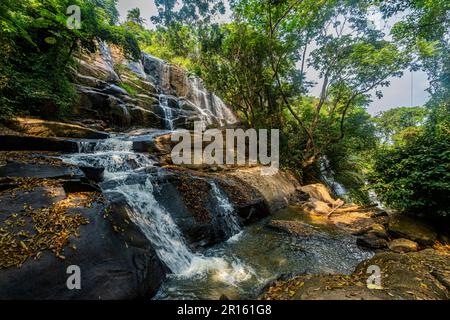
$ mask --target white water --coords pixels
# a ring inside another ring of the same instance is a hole
[[[341,184],[337,181],[335,180],[334,176],[335,174],[333,170],[331,169],[329,161],[326,157],[324,157],[319,160],[320,170],[320,171],[322,178],[326,184],[330,187],[339,198],[341,198],[345,199],[348,192],[346,188]]]
[[[174,118],[172,108],[169,107],[168,102],[168,98],[166,95],[162,94],[160,95],[159,96],[159,105],[163,111],[164,112],[164,116],[165,128],[171,130],[175,129],[174,128]]]
[[[158,203],[154,196],[154,186],[152,182],[152,175],[145,172],[145,168],[154,168],[154,162],[145,155],[133,152],[133,141],[127,140],[127,136],[119,136],[98,142],[84,141],[79,143],[80,153],[69,155],[62,158],[67,163],[83,166],[105,167],[105,179],[102,185],[104,193],[119,193],[123,195],[132,210],[129,214],[132,221],[138,225],[152,244],[158,256],[174,274],[175,277],[189,278],[210,274],[219,281],[224,281],[232,285],[248,279],[253,273],[251,269],[242,264],[239,260],[235,259],[228,261],[221,257],[207,257],[193,252],[187,245],[181,232],[169,213],[165,208]],[[230,227],[238,233],[240,228],[235,217],[232,213],[233,209],[228,200],[224,197],[216,185],[215,193],[219,196],[218,201],[226,217],[226,222],[230,218]],[[145,179],[135,179],[140,177]]]
[[[184,99],[189,102],[189,104],[196,112],[205,126],[217,123],[221,125],[237,123],[237,118],[224,102],[213,93],[207,90],[200,78],[193,76],[188,76],[186,72],[158,58],[148,54],[144,54],[144,62],[153,65],[153,70],[155,74],[148,74],[148,79],[161,90],[161,92],[167,95],[176,94],[179,98]],[[170,119],[170,116],[166,116],[166,119]]]
[[[225,222],[230,235],[234,235],[238,234],[241,230],[241,228],[233,206],[226,195],[222,192],[220,190],[217,185],[214,181],[209,181],[212,188],[213,193],[218,202],[218,206],[220,214],[222,215]]]

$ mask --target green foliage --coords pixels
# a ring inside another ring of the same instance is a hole
[[[401,146],[386,147],[379,151],[376,157],[373,172],[370,176],[371,188],[377,193],[381,200],[390,207],[419,214],[423,214],[429,217],[438,216],[448,216],[450,212],[450,163],[450,140],[448,136],[439,138],[435,136],[425,134]]]
[[[96,41],[103,40],[122,45],[130,56],[139,58],[140,54],[138,43],[131,31],[124,27],[112,25],[118,21],[118,13],[115,7],[116,0],[49,0],[37,1],[29,0],[7,0],[0,3],[0,15],[1,19],[0,32],[2,62],[0,66],[0,92],[1,96],[0,107],[2,118],[6,119],[16,114],[30,114],[45,117],[63,117],[70,114],[70,108],[75,97],[75,93],[71,80],[71,74],[70,69],[73,63],[72,56],[78,49],[82,48],[92,51],[96,50]],[[81,29],[67,28],[67,8],[72,5],[79,5],[81,13]]]
[[[401,144],[406,141],[410,137],[418,135],[422,131],[423,125],[428,114],[428,110],[423,107],[402,107],[388,110],[380,113],[374,118],[377,128],[377,133],[382,143],[391,144]]]

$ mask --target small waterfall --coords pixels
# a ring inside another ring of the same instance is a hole
[[[122,184],[109,191],[114,192],[119,192],[126,198],[127,202],[133,210],[130,213],[130,218],[139,226],[146,236],[152,243],[160,258],[173,273],[180,274],[190,266],[195,256],[190,250],[185,242],[183,237],[169,213],[163,208],[159,204],[154,197],[153,192],[153,185],[150,178],[146,178],[145,184],[134,184],[132,185]]]
[[[162,94],[160,95],[159,96],[159,105],[163,111],[164,112],[164,116],[165,128],[171,130],[175,129],[174,128],[174,120],[173,111],[171,107],[170,109],[168,102],[168,98],[166,95]]]
[[[319,161],[320,169],[320,171],[322,178],[326,184],[330,187],[337,197],[345,199],[348,191],[347,190],[344,186],[335,180],[334,176],[335,174],[333,170],[331,169],[329,161],[326,157],[322,157]]]
[[[219,213],[223,216],[223,220],[225,223],[228,230],[228,235],[231,236],[238,234],[241,230],[241,228],[233,206],[226,195],[219,189],[217,185],[214,181],[209,181],[212,188],[211,190],[218,202]]]

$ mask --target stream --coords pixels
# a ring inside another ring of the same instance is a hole
[[[264,227],[269,218],[247,227],[241,228],[232,204],[216,184],[211,182],[211,191],[217,200],[218,209],[225,218],[225,227],[229,240],[200,252],[193,252],[186,242],[183,235],[170,214],[155,198],[154,194],[158,186],[152,181],[166,169],[158,167],[147,155],[133,151],[133,139],[150,139],[167,132],[160,130],[138,136],[118,135],[102,141],[79,141],[80,152],[62,157],[66,163],[81,166],[105,167],[104,181],[100,185],[105,195],[120,193],[132,209],[130,218],[136,223],[151,242],[159,257],[172,272],[156,294],[155,299],[217,299],[224,295],[232,299],[256,298],[267,283],[284,275],[303,274],[336,273],[350,274],[358,263],[371,257],[371,253],[358,248],[353,237],[323,231],[313,236],[302,238],[275,231]],[[298,209],[292,207],[278,213],[270,218],[289,220],[299,219]]]

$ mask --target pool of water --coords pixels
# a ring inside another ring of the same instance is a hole
[[[182,275],[170,275],[154,299],[219,299],[223,294],[231,299],[251,299],[256,298],[267,284],[283,275],[312,274],[327,274],[332,273],[351,274],[359,262],[372,257],[373,253],[359,248],[354,237],[335,232],[325,227],[321,227],[318,233],[308,237],[299,237],[264,227],[270,219],[285,220],[304,220],[304,216],[299,208],[291,207],[267,219],[246,228],[226,242],[217,245],[206,250],[202,255],[212,258],[200,261],[201,267],[197,266],[196,270],[203,270],[203,272],[196,272],[191,275],[187,272]]]

